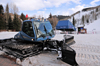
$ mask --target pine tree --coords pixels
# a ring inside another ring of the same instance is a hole
[[[3,23],[2,18],[2,14],[0,14],[0,30],[4,29],[3,28],[2,23]]]
[[[12,16],[9,16],[8,23],[8,30],[13,30],[13,23],[11,17]]]
[[[95,20],[97,20],[96,14],[95,16]]]
[[[9,18],[9,7],[7,3],[6,8],[6,15],[8,21]]]
[[[24,21],[26,19],[24,14],[22,12],[20,18]]]
[[[89,23],[89,20],[87,18],[87,23]]]
[[[4,19],[4,17],[1,13],[0,15],[0,30],[5,30],[6,28],[6,23]]]
[[[4,10],[2,5],[0,5],[0,14],[2,14],[3,16],[4,12],[3,14]]]
[[[18,21],[18,27],[17,31],[20,31],[21,29],[21,20],[18,18],[17,17]]]
[[[21,22],[18,18],[17,14],[14,14],[13,25],[14,30],[19,31],[21,26]]]
[[[0,30],[5,30],[6,28],[6,22],[5,21],[3,11],[4,13],[3,7],[4,6],[0,5]]]
[[[73,24],[75,27],[75,20],[73,16]]]
[[[8,25],[9,13],[9,7],[7,3],[5,11],[5,17],[4,15],[6,24],[6,28],[8,31]]]
[[[96,12],[98,12],[98,8],[96,8]]]
[[[83,26],[84,24],[84,16],[83,14],[82,18]]]
[[[8,26],[9,13],[9,7],[7,3],[6,8],[6,14],[5,12],[6,22]]]
[[[49,18],[52,18],[52,14],[50,12]]]

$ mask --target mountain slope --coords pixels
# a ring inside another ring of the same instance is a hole
[[[75,24],[76,22],[75,27],[78,27],[80,25],[85,25],[93,23],[94,21],[99,19],[100,17],[100,6],[96,6],[96,7],[85,8],[82,10],[75,13],[70,16],[72,17],[68,19],[73,23],[73,17],[75,21],[74,20]]]

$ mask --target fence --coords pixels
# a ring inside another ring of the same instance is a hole
[[[87,31],[87,34],[100,34],[100,31]]]

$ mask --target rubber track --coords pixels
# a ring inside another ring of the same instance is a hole
[[[6,39],[0,40],[0,48],[1,46],[3,50],[1,50],[10,55],[12,55],[17,58],[25,58],[31,56],[37,55],[41,53],[43,51],[43,47],[42,43],[38,42],[38,43],[24,42],[17,41],[12,38],[8,38],[10,39]]]

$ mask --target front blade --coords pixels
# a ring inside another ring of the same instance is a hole
[[[70,47],[64,43],[63,42],[62,51],[62,61],[63,61],[71,65],[73,65],[78,66],[78,65],[75,59],[76,55],[76,52]]]

